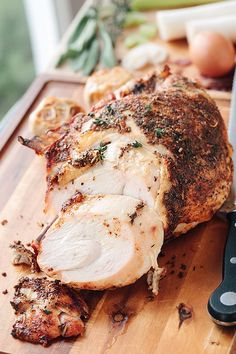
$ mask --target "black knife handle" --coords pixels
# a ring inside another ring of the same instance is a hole
[[[236,325],[236,212],[230,212],[227,216],[229,220],[229,233],[226,242],[224,254],[223,273],[223,279],[221,283],[215,291],[211,295],[208,302],[208,311],[212,318],[218,322],[224,322],[221,324],[228,325]]]

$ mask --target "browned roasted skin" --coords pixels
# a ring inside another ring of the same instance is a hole
[[[42,344],[44,346],[48,346],[54,340],[59,337],[68,337],[82,335],[85,327],[83,320],[88,318],[88,309],[83,299],[74,291],[57,281],[51,281],[46,278],[31,278],[23,277],[15,287],[15,292],[13,300],[11,304],[15,310],[17,319],[13,326],[12,335],[16,338],[25,341]]]
[[[92,128],[94,130],[106,129],[112,127],[118,127],[119,131],[122,133],[129,131],[125,123],[126,118],[115,120],[113,125],[113,110],[110,110],[111,106],[111,103],[116,101],[116,96],[119,94],[123,98],[127,96],[139,95],[144,92],[148,94],[154,93],[157,82],[161,87],[166,77],[170,74],[168,66],[162,73],[158,75],[155,72],[148,75],[144,78],[133,80],[126,86],[125,84],[117,93],[112,95],[105,100],[101,100],[92,110],[88,115],[80,114],[76,115],[71,121],[71,122],[66,128],[61,136],[45,149],[41,150],[45,155],[47,162],[47,176],[48,188],[50,189],[52,184],[57,182],[57,177],[51,172],[56,165],[59,170],[61,162],[62,163],[71,159],[71,152],[76,146],[78,144],[77,133],[81,131],[82,124],[94,117],[99,118],[102,124],[94,124]],[[23,143],[28,140],[20,137],[20,143],[36,150],[30,143]],[[110,120],[109,124],[106,124],[106,120]],[[102,120],[103,116],[106,117],[104,121]],[[120,117],[117,111],[117,117]],[[83,155],[81,159],[85,159]],[[50,130],[48,133],[51,134]],[[85,160],[89,162],[88,159]],[[93,163],[94,159],[92,159]]]
[[[228,194],[232,178],[232,171],[231,148],[227,141],[227,135],[225,125],[217,107],[209,98],[197,92],[191,95],[186,91],[177,89],[170,91],[165,91],[150,95],[143,94],[139,96],[114,103],[114,112],[121,112],[128,110],[133,112],[133,118],[146,136],[150,144],[160,144],[166,147],[172,154],[174,158],[157,154],[157,156],[167,168],[171,184],[171,188],[163,193],[162,203],[166,210],[167,221],[165,238],[170,237],[178,224],[183,223],[191,223],[210,219],[217,208],[217,200],[225,200]],[[160,186],[164,185],[166,181],[161,181]]]
[[[21,136],[18,137],[18,141],[23,145],[32,149],[39,155],[43,155],[47,148],[55,142],[66,134],[70,128],[70,124],[68,123],[67,123],[58,128],[49,130],[44,134],[40,136],[35,136],[29,139],[25,138]]]
[[[143,78],[134,79],[129,81],[129,82],[118,89],[114,92],[111,93],[103,99],[102,99],[97,103],[91,107],[91,111],[95,111],[120,98],[122,98],[132,94],[137,95],[137,94],[146,93],[150,93],[154,92],[156,87],[156,83],[158,82],[161,84],[169,73],[169,68],[165,67],[161,74],[158,75],[154,72],[150,74]]]
[[[79,114],[74,117],[73,118],[68,128],[65,132],[66,133],[62,134],[60,138],[55,141],[44,151],[46,159],[47,159],[47,166],[48,170],[53,164],[58,163],[68,160],[70,158],[70,154],[71,148],[73,144],[77,145],[77,138],[76,136],[77,132],[80,132],[82,124],[86,122],[91,117],[83,114]]]

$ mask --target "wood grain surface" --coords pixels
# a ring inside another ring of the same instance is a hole
[[[37,237],[45,224],[49,221],[42,211],[45,188],[44,162],[42,158],[35,156],[33,152],[17,143],[17,135],[28,137],[27,118],[30,112],[44,96],[51,95],[62,97],[74,97],[83,105],[83,86],[74,79],[60,79],[48,79],[38,86],[39,92],[28,93],[28,102],[24,102],[24,106],[16,119],[21,122],[0,154],[0,250],[0,352],[21,354],[52,353],[74,353],[88,354],[119,353],[143,354],[156,353],[161,354],[236,353],[235,328],[221,328],[212,322],[207,313],[206,304],[211,291],[218,285],[221,279],[222,257],[228,224],[220,215],[216,216],[209,222],[200,225],[186,235],[165,245],[163,249],[163,256],[159,258],[159,264],[167,268],[167,275],[160,283],[160,293],[154,299],[147,289],[145,276],[134,284],[117,290],[101,292],[90,292],[87,296],[91,311],[91,317],[87,324],[84,337],[68,341],[58,341],[48,348],[21,342],[12,338],[10,333],[15,316],[9,302],[13,295],[13,288],[20,276],[27,274],[27,270],[20,266],[14,268],[11,264],[12,253],[8,246],[14,239],[28,242]],[[180,328],[177,307],[181,302],[192,308],[193,316],[184,322]],[[229,100],[218,97],[217,103],[226,122],[229,112]],[[7,272],[7,277],[1,276],[1,272]],[[6,295],[1,294],[5,289],[9,290]],[[7,224],[1,225],[2,220],[7,220]]]

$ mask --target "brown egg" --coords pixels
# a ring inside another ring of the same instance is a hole
[[[213,77],[218,77],[222,76],[226,74],[234,67],[235,63],[235,54],[234,47],[231,41],[218,33],[212,32],[201,32],[195,36],[190,44],[189,49],[190,57],[192,61],[198,68],[201,74],[206,76]]]

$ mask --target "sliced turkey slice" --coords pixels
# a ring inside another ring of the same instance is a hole
[[[160,273],[157,264],[157,257],[163,242],[163,226],[156,212],[145,205],[139,200],[128,196],[112,195],[104,195],[80,197],[81,201],[75,198],[66,205],[56,221],[40,241],[39,252],[37,260],[40,267],[46,274],[72,286],[84,289],[103,289],[128,285],[134,282],[152,268],[158,274]],[[157,286],[154,286],[154,292],[157,292]]]

